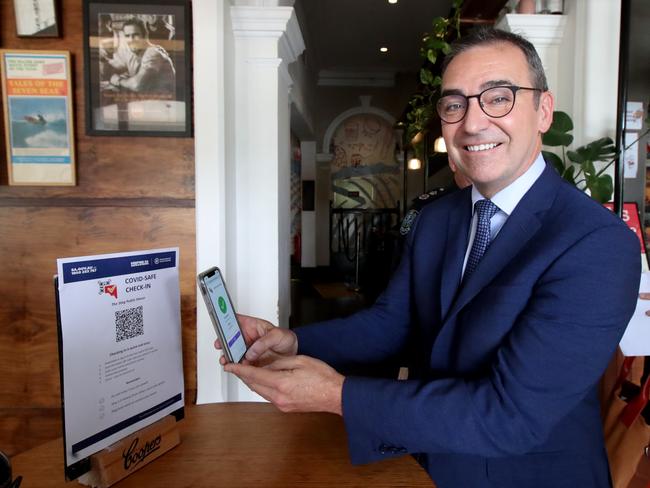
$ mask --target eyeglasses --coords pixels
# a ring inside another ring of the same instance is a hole
[[[469,99],[476,98],[483,112],[490,117],[495,118],[500,118],[509,114],[512,110],[515,103],[517,90],[528,90],[542,92],[540,88],[531,88],[507,85],[489,88],[476,95],[465,96],[460,94],[448,95],[441,97],[437,104],[437,110],[438,114],[443,121],[450,124],[460,122],[466,115],[469,103]]]

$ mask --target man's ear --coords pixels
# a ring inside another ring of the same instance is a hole
[[[551,125],[553,120],[554,103],[554,99],[553,95],[550,91],[546,91],[541,93],[538,111],[538,117],[539,131],[543,133],[547,132]]]

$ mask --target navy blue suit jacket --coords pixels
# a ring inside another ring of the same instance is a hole
[[[383,362],[401,352],[414,337],[416,342],[408,381],[347,376],[344,382],[342,404],[352,463],[365,463],[404,453],[414,454],[440,488],[503,487],[521,488],[606,487],[610,484],[597,398],[597,382],[615,349],[634,310],[640,276],[639,241],[619,218],[561,179],[549,165],[508,218],[472,275],[461,286],[461,274],[471,219],[471,192],[469,188],[445,197],[425,208],[410,233],[402,260],[390,284],[372,307],[350,317],[296,329],[300,353],[320,358],[341,371],[358,364]]]

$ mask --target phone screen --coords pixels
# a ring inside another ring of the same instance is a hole
[[[239,362],[246,351],[246,345],[242,334],[236,319],[235,313],[226,291],[224,282],[219,271],[217,270],[210,276],[205,277],[204,282],[210,299],[215,312],[234,362]]]

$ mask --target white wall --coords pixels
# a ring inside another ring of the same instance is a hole
[[[226,205],[230,186],[226,184],[226,129],[226,101],[225,74],[227,66],[224,58],[226,31],[224,0],[198,0],[193,3],[194,63],[194,97],[199,103],[195,104],[195,125],[196,225],[197,272],[218,264],[228,279],[230,266],[226,258],[227,240]],[[213,346],[213,342],[216,337],[206,310],[202,303],[197,303],[197,375],[198,403],[224,400],[227,396],[227,381],[224,374],[218,366],[218,355]],[[198,46],[210,46],[210,49],[197,49]],[[197,298],[201,294],[197,288]]]

